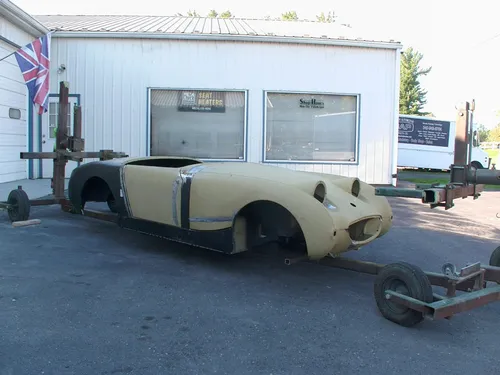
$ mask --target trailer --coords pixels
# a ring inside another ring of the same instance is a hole
[[[423,169],[430,170],[449,171],[454,161],[455,147],[455,140],[457,129],[456,121],[450,121],[437,119],[429,117],[409,115],[400,115],[399,120],[398,143],[398,155],[397,162],[398,168],[405,169]],[[467,151],[470,156],[470,164],[477,169],[484,168],[489,168],[491,160],[489,156],[480,146],[480,139],[478,130],[471,120],[470,137],[472,141],[468,147]]]
[[[404,262],[398,262],[385,265],[339,257],[328,256],[314,261],[304,257],[292,258],[285,258],[285,264],[290,265],[299,262],[313,262],[319,265],[375,275],[374,296],[377,307],[385,318],[402,326],[409,327],[416,325],[426,318],[435,319],[449,319],[455,314],[466,311],[500,300],[500,246],[492,252],[488,266],[475,262],[463,267],[458,271],[456,266],[450,263],[442,265],[442,273],[425,272],[415,265]],[[473,103],[466,102],[457,110],[454,163],[450,167],[450,181],[445,185],[433,185],[416,189],[389,187],[376,187],[376,194],[383,196],[404,197],[419,199],[432,208],[442,207],[446,210],[453,208],[455,199],[479,198],[484,184],[500,185],[500,170],[477,169],[470,164],[469,144],[472,114],[474,107]],[[79,109],[75,114],[75,135],[69,137],[65,136],[62,129],[66,129],[67,116],[59,116],[56,149],[54,153],[21,152],[21,159],[49,158],[54,159],[53,196],[48,199],[31,200],[20,186],[9,194],[7,201],[0,203],[0,208],[7,209],[9,217],[13,223],[29,219],[31,206],[50,205],[59,204],[62,210],[69,213],[87,216],[97,219],[118,222],[119,217],[116,213],[87,210],[75,210],[64,192],[64,181],[65,165],[68,160],[80,160],[85,157],[106,159],[129,156],[108,150],[97,152],[83,152],[84,141],[81,137],[81,113]],[[60,113],[67,113],[68,97],[67,85],[61,81],[60,90]],[[432,285],[443,287],[446,291],[445,295],[432,292]],[[457,291],[466,292],[457,296]]]

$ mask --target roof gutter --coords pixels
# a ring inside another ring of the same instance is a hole
[[[34,36],[38,37],[48,33],[50,30],[38,21],[11,2],[7,0],[0,0],[0,15],[6,18],[10,22],[21,28],[24,31]]]
[[[143,39],[156,39],[179,40],[191,40],[249,42],[282,43],[296,44],[323,45],[352,47],[365,48],[390,49],[401,49],[402,45],[397,42],[388,42],[370,41],[351,39],[338,39],[316,38],[268,36],[246,35],[210,34],[184,34],[162,33],[121,32],[96,32],[74,31],[56,31],[52,34],[54,38],[104,38]]]

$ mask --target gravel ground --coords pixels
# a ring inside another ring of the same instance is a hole
[[[269,250],[269,254],[248,253],[232,257],[176,244],[120,229],[111,224],[61,212],[58,207],[35,207],[30,218],[41,218],[41,225],[14,229],[3,212],[0,216],[0,238],[4,239],[0,251],[0,374],[93,374],[239,374],[411,374],[495,374],[500,366],[498,338],[499,334],[500,302],[457,315],[452,320],[426,321],[414,328],[402,328],[381,317],[373,299],[373,277],[311,264],[283,265],[283,258]],[[348,256],[379,262],[408,261],[438,273],[442,263],[452,261],[460,267],[469,262],[479,261],[487,263],[491,252],[500,242],[496,212],[500,202],[500,193],[484,193],[479,200],[460,200],[451,211],[433,210],[413,200],[391,198],[395,215],[395,226],[391,232],[373,244]]]

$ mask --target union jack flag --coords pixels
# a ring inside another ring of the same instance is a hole
[[[48,107],[49,88],[50,82],[49,78],[50,56],[51,33],[43,36],[29,44],[19,49],[14,53],[28,89],[30,99],[34,105],[39,104],[39,109],[38,113],[41,114],[47,111]]]

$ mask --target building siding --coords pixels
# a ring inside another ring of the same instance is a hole
[[[398,97],[396,67],[399,50],[312,45],[272,44],[253,42],[243,43],[224,41],[59,38],[53,35],[52,47],[51,92],[57,93],[60,80],[69,81],[70,93],[80,94],[83,108],[83,134],[87,150],[112,149],[125,152],[133,156],[147,155],[149,144],[147,138],[150,133],[148,117],[148,88],[203,89],[219,89],[248,90],[247,125],[247,162],[262,162],[264,119],[264,91],[318,92],[360,95],[360,127],[358,165],[282,163],[276,165],[292,169],[354,176],[373,184],[392,184],[394,132]],[[61,63],[67,68],[62,74],[56,72]]]
[[[19,154],[27,149],[27,94],[27,89],[21,73],[14,56],[10,56],[0,62],[0,183],[18,180],[27,178],[27,168],[28,162],[20,159]],[[0,16],[0,35],[12,43],[10,43],[0,40],[0,59],[8,55],[17,49],[14,45],[23,46],[31,42],[36,37],[25,32],[4,18]],[[21,119],[13,119],[9,117],[9,108],[14,108],[20,110],[21,114]]]

